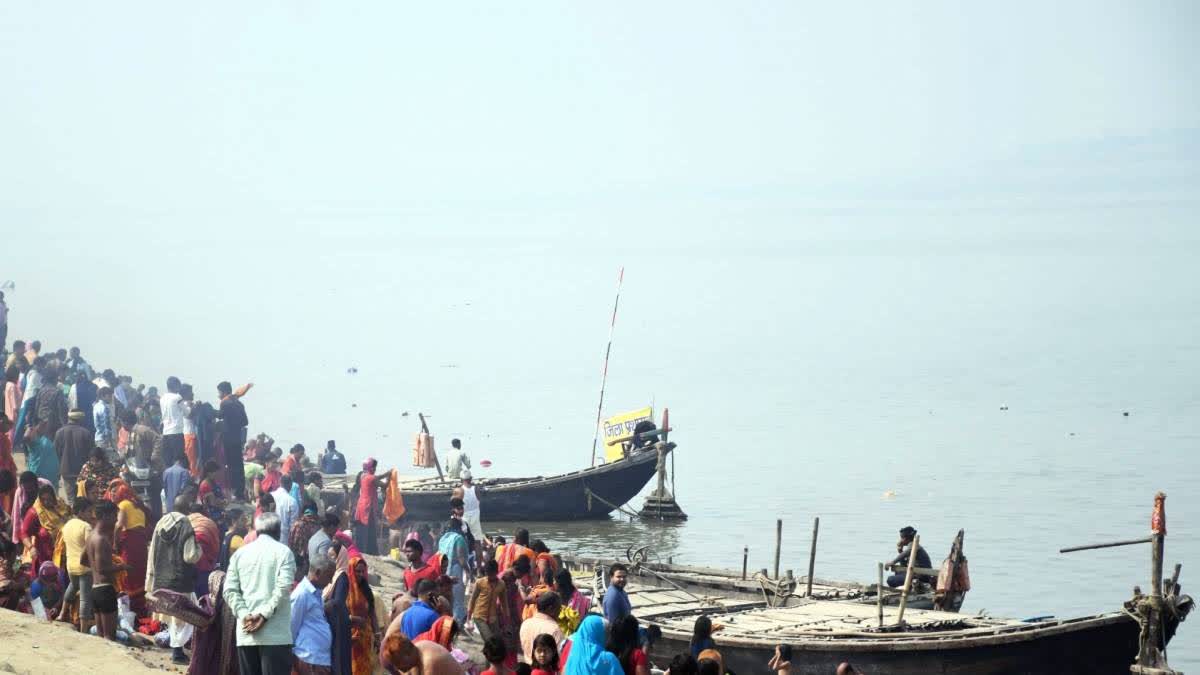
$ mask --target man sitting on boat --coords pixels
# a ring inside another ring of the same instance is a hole
[[[905,575],[911,552],[911,546],[917,533],[916,529],[910,526],[906,526],[899,531],[900,539],[897,545],[898,554],[889,565],[893,572],[887,579],[887,585],[892,588],[897,588],[903,586],[905,582]],[[922,546],[918,546],[916,551],[915,568],[932,568],[931,560],[928,554]],[[915,574],[914,582],[934,583],[935,577]]]

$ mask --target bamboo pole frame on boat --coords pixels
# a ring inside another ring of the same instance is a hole
[[[915,535],[910,550],[910,556],[905,576],[905,581],[900,599],[897,622],[898,625],[903,625],[903,617],[912,583],[917,552],[919,548],[919,543],[920,539],[919,535]]]
[[[815,517],[814,520],[812,537],[810,549],[810,553],[807,582],[806,597],[811,597],[812,593],[813,579],[819,527],[819,517]]]
[[[783,523],[782,519],[777,519],[776,536],[774,562],[774,579],[779,579],[782,531]]]
[[[884,563],[879,561],[878,566],[877,604],[878,618],[878,625],[882,629],[884,621],[884,604],[883,597],[884,593],[883,589],[884,585]]]

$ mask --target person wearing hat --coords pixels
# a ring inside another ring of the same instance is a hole
[[[898,555],[891,561],[890,566],[894,573],[889,576],[887,580],[888,587],[897,588],[904,585],[906,568],[910,557],[911,547],[918,531],[911,526],[906,526],[899,531],[900,538],[897,544]],[[918,546],[916,551],[915,568],[932,568],[931,559],[923,547]],[[933,583],[935,579],[930,576],[916,575],[913,580],[928,583]]]
[[[76,407],[68,412],[66,424],[56,431],[54,438],[54,447],[59,459],[67,500],[72,506],[78,493],[77,482],[78,476],[84,465],[89,459],[95,445],[93,432],[83,425],[85,413]]]

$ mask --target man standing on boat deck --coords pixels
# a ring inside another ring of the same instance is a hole
[[[903,586],[905,582],[905,572],[894,570],[907,568],[911,550],[911,546],[917,533],[916,529],[910,526],[906,526],[899,531],[900,537],[897,547],[899,553],[892,561],[890,565],[895,572],[888,577],[887,585],[892,588],[897,588]],[[918,546],[916,554],[915,567],[922,568],[932,568],[930,557],[923,547]],[[914,581],[922,581],[926,583],[933,583],[935,579],[929,576],[914,576]]]
[[[462,521],[474,543],[476,560],[482,560],[482,553],[481,546],[485,544],[490,546],[490,542],[486,537],[481,524],[481,498],[483,494],[483,490],[473,483],[473,475],[469,469],[464,469],[461,473],[462,485],[455,490],[455,496],[462,499]]]
[[[472,466],[468,455],[462,449],[460,439],[454,438],[451,442],[452,448],[447,455],[446,463],[447,475],[451,480],[459,480],[462,476],[464,470],[469,470]]]

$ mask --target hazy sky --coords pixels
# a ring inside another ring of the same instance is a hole
[[[182,236],[182,226],[327,230],[330,215],[345,227],[409,227],[426,232],[566,233],[576,230],[685,231],[730,224],[768,233],[820,209],[895,209],[945,199],[985,209],[1044,202],[1150,202],[1159,207],[1195,206],[1200,150],[1200,4],[1192,2],[921,3],[472,3],[323,3],[303,1],[279,3],[4,3],[0,8],[0,206],[5,227],[26,225],[71,230],[140,231],[162,244]]]

